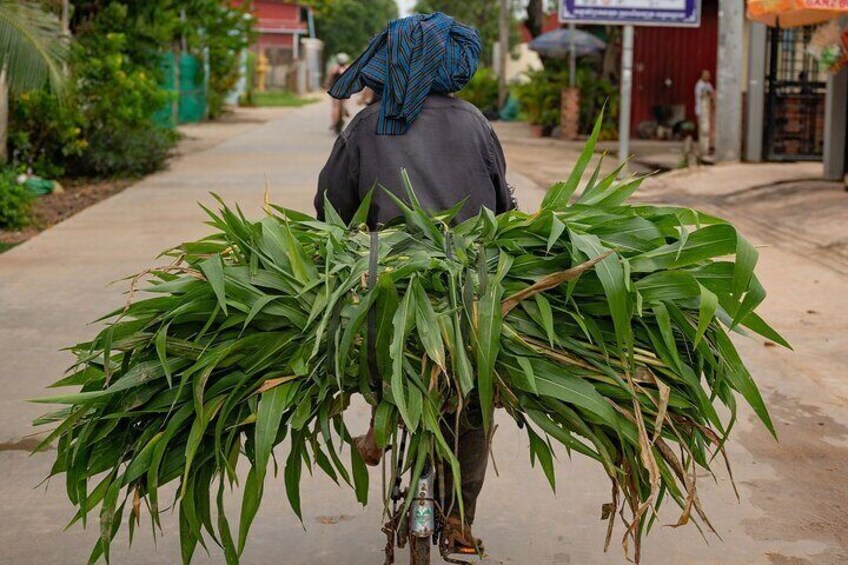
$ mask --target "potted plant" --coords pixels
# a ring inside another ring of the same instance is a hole
[[[498,77],[490,67],[480,67],[473,77],[457,95],[459,98],[469,102],[474,105],[490,120],[498,118],[499,107],[498,102]]]
[[[560,89],[556,83],[552,80],[553,76],[548,72],[541,70],[539,71],[530,71],[526,73],[528,80],[516,88],[516,95],[529,123],[532,137],[542,137],[545,131],[551,129],[559,123]]]

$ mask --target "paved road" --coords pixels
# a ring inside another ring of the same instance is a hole
[[[27,455],[29,422],[41,410],[22,401],[42,394],[42,388],[58,377],[71,359],[59,349],[93,334],[86,323],[122,302],[123,285],[106,286],[109,282],[150,265],[161,249],[208,232],[195,201],[210,202],[209,190],[241,203],[247,214],[259,214],[266,174],[275,202],[309,211],[315,178],[332,143],[324,128],[326,107],[317,105],[290,112],[265,124],[234,129],[238,134],[219,145],[177,160],[168,171],[149,178],[0,257],[0,468],[0,562],[14,564],[83,563],[97,533],[97,525],[60,532],[72,513],[58,480],[47,489],[32,489],[47,474],[52,454]],[[657,528],[646,541],[644,563],[835,563],[848,561],[845,530],[846,499],[832,485],[846,476],[848,418],[843,402],[834,401],[826,388],[799,374],[796,366],[759,345],[745,346],[759,379],[766,383],[778,425],[782,427],[784,448],[774,443],[743,414],[736,442],[730,447],[743,504],[737,504],[724,473],[714,483],[706,476],[701,481],[702,498],[725,543],[712,538],[707,546],[694,528]],[[599,469],[582,458],[570,461],[561,453],[557,497],[553,497],[540,470],[529,468],[525,436],[503,419],[493,447],[500,477],[491,472],[478,513],[478,534],[485,538],[490,555],[486,563],[538,564],[624,563],[621,551],[615,542],[606,556],[602,551],[604,528],[598,517],[610,490]],[[291,564],[381,564],[380,508],[375,504],[364,510],[357,506],[351,493],[320,477],[304,478],[304,527],[287,508],[280,480],[271,481],[244,562]],[[165,522],[166,535],[155,546],[149,531],[142,531],[129,551],[123,532],[112,553],[117,564],[162,564],[178,562],[179,547],[174,518]],[[525,177],[514,175],[522,201],[530,208],[541,194]],[[364,426],[369,412],[360,405],[350,420],[355,430]],[[821,288],[837,289],[841,279],[820,271]],[[834,329],[832,324],[817,328],[805,345]],[[379,500],[379,473],[373,473],[371,500]],[[214,547],[210,557],[200,554],[197,562],[223,562]],[[768,277],[781,277],[778,264],[771,262]],[[231,512],[238,510],[237,492],[229,499]],[[665,524],[676,520],[674,511],[663,514]],[[816,307],[826,312],[827,293]]]

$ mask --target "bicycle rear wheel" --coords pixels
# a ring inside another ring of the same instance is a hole
[[[410,552],[410,565],[429,565],[430,561],[431,541],[430,537],[423,538],[414,536],[410,536],[409,542]]]

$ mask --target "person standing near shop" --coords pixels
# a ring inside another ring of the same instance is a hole
[[[700,158],[702,158],[710,153],[712,129],[711,127],[713,102],[715,95],[715,91],[711,81],[711,73],[707,70],[703,70],[699,79],[696,84],[694,89],[695,103],[695,112],[697,120],[699,147]]]

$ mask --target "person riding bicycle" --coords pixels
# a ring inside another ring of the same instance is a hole
[[[405,168],[422,205],[432,211],[444,211],[466,199],[455,221],[461,221],[476,215],[485,207],[499,214],[515,207],[507,180],[503,149],[491,125],[474,106],[450,95],[460,90],[476,72],[481,47],[478,32],[439,12],[395,20],[369,44],[365,51],[335,83],[328,93],[336,100],[347,99],[367,86],[375,92],[374,102],[355,116],[338,138],[330,156],[319,177],[315,206],[319,219],[323,219],[325,197],[344,221],[350,221],[365,195],[373,188],[368,224],[372,230],[401,214],[385,189],[406,200],[400,169]],[[462,496],[466,521],[463,525],[458,514],[447,517],[453,549],[465,552],[481,547],[471,534],[477,499],[482,488],[489,455],[489,440],[482,426],[479,405],[472,400],[464,413],[458,440]],[[377,465],[383,455],[374,442],[373,428],[354,442],[367,463]],[[445,425],[446,439],[453,445],[453,429]]]
[[[326,90],[331,89],[340,76],[347,70],[350,62],[350,57],[347,53],[341,52],[335,55],[336,64],[331,67],[327,74],[325,85]],[[333,99],[331,109],[331,120],[330,129],[339,132],[343,123],[344,118],[348,116],[343,100]]]

